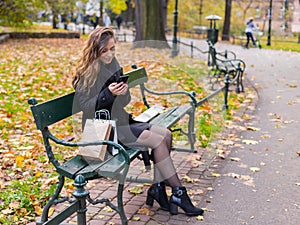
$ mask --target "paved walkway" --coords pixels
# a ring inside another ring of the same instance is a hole
[[[237,136],[237,142],[230,147],[230,154],[225,161],[223,167],[220,171],[221,177],[214,183],[213,190],[207,197],[209,203],[204,204],[209,211],[205,214],[205,221],[201,224],[232,225],[245,224],[270,225],[279,225],[283,224],[292,225],[299,224],[300,218],[300,160],[299,153],[300,149],[299,130],[300,116],[299,112],[300,106],[300,54],[296,53],[261,49],[244,49],[240,46],[229,46],[218,42],[215,47],[219,50],[230,49],[237,53],[238,57],[242,58],[248,64],[246,77],[257,89],[259,98],[256,109],[250,120],[245,122],[245,127],[250,127]],[[229,158],[237,159],[240,161],[233,161]]]
[[[235,142],[225,142],[220,138],[216,143],[217,150],[225,152],[226,158],[222,159],[216,155],[216,150],[199,150],[198,154],[173,153],[172,158],[181,177],[187,175],[196,182],[183,183],[193,194],[195,202],[209,210],[204,213],[204,221],[199,220],[195,217],[188,217],[183,214],[172,216],[167,212],[158,209],[157,203],[151,208],[145,205],[146,195],[148,186],[128,182],[124,191],[125,211],[130,224],[167,224],[172,225],[181,224],[202,224],[231,225],[239,224],[278,225],[284,224],[293,225],[300,221],[300,200],[299,196],[300,170],[300,157],[295,153],[300,151],[300,142],[297,136],[297,128],[299,128],[300,82],[299,74],[300,68],[300,58],[298,53],[275,51],[260,49],[244,49],[240,46],[216,43],[217,50],[230,49],[237,53],[238,57],[243,59],[247,63],[246,76],[247,84],[246,91],[251,87],[256,87],[258,91],[252,102],[248,102],[236,117],[250,118],[242,124],[232,126],[222,137],[235,136]],[[88,225],[115,224],[120,224],[119,216],[109,210],[102,204],[96,206],[88,205]],[[115,198],[117,185],[114,181],[101,180],[88,183],[88,187],[92,197],[107,197],[116,202]],[[135,160],[130,170],[131,175],[151,176],[150,172],[143,172],[143,165],[141,161]],[[128,192],[128,190],[137,186],[141,187],[143,192],[137,195]],[[201,49],[207,49],[205,41],[193,41]],[[200,54],[196,56],[206,61],[207,55]],[[77,223],[75,215],[69,222]],[[222,175],[217,178],[211,174],[218,174]],[[256,168],[260,168],[259,172],[253,172]],[[182,47],[181,51],[185,51]]]

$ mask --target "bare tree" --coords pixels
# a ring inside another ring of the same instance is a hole
[[[249,9],[250,9],[253,2],[253,0],[236,0],[234,1],[238,4],[239,8],[241,8],[243,11],[243,20],[244,22],[246,18],[246,14]]]

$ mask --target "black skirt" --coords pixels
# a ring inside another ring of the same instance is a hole
[[[128,125],[123,125],[117,127],[117,132],[119,141],[123,143],[124,145],[134,143],[132,142],[136,142],[137,139],[141,134],[144,130],[149,130],[151,126],[149,123],[138,122],[134,121],[136,122],[133,122]]]

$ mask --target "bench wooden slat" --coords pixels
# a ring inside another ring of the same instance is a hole
[[[124,168],[125,163],[121,154],[118,154],[105,162],[105,164],[101,165],[102,166],[95,170],[100,176],[107,177],[115,178],[118,173]],[[131,161],[137,157],[140,152],[140,150],[138,149],[130,149],[126,151],[129,153],[130,161]]]
[[[110,177],[112,178],[124,168],[124,161],[121,155],[119,154],[112,157],[102,162],[101,161],[89,160],[84,158],[80,156],[76,156],[70,160],[66,162],[57,168],[57,172],[62,175],[67,177],[73,179],[79,174],[83,175],[86,180],[98,178],[102,176],[105,177]],[[126,151],[129,153],[130,161],[137,157],[139,153],[139,149],[130,149]]]
[[[170,108],[166,113],[161,114],[150,121],[150,124],[153,124],[168,128],[170,128],[186,114],[192,107],[191,105],[181,105],[183,106],[174,107]]]
[[[72,179],[74,179],[77,173],[87,166],[89,164],[84,160],[83,160],[81,156],[75,156],[75,157],[64,163],[57,168],[57,172],[62,175]]]

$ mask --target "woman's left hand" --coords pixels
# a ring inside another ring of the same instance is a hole
[[[128,84],[126,83],[121,82],[119,83],[113,83],[109,85],[109,90],[113,93],[111,94],[118,95],[125,95],[127,92],[128,88]]]

